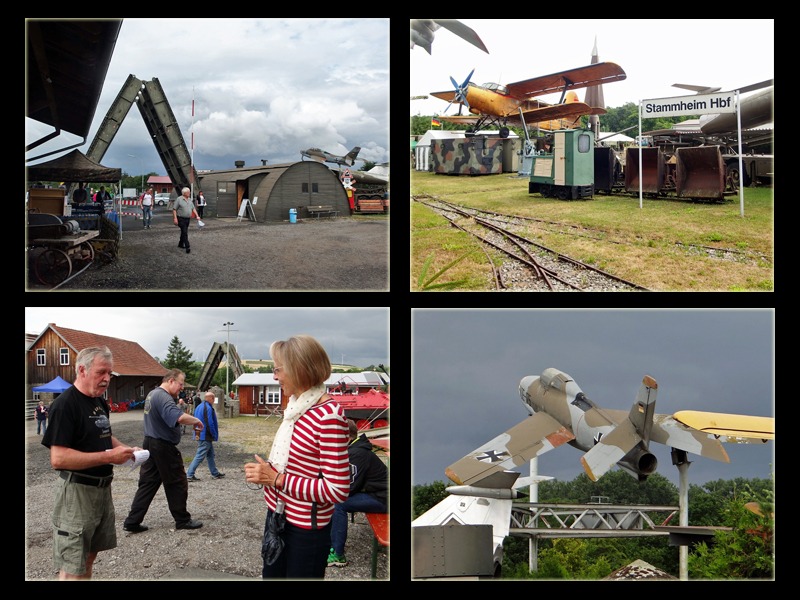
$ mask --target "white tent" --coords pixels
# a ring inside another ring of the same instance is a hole
[[[430,171],[430,156],[431,144],[433,139],[444,139],[465,138],[465,132],[453,130],[428,130],[417,143],[415,150],[415,169],[421,171]]]
[[[615,143],[631,143],[635,141],[635,139],[620,133],[617,133],[612,135],[607,132],[600,132],[596,138],[602,143],[610,144]]]

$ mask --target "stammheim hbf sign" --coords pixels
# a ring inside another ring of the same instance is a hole
[[[735,99],[735,91],[722,93],[644,100],[643,103],[642,118],[651,118],[673,116],[687,116],[703,114],[731,113],[736,112]]]

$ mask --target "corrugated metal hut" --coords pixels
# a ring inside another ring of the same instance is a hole
[[[330,205],[342,216],[350,215],[349,202],[343,186],[335,173],[322,163],[315,161],[302,161],[293,163],[247,167],[243,165],[230,170],[212,171],[198,174],[199,183],[208,204],[206,216],[237,217],[244,198],[248,198],[253,203],[253,212],[257,221],[288,221],[290,208],[296,208],[298,218],[308,218],[307,206]]]

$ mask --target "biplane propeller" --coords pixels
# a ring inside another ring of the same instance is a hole
[[[450,106],[455,102],[459,103],[459,110],[458,115],[461,115],[461,110],[462,106],[466,106],[468,110],[470,107],[467,96],[468,86],[475,69],[472,70],[464,81],[464,83],[459,86],[456,80],[451,76],[449,77],[455,88],[455,95],[444,111],[445,114]]]

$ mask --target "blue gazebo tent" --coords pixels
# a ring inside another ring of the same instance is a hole
[[[59,376],[56,377],[56,378],[46,384],[39,386],[32,387],[32,391],[36,392],[51,393],[61,393],[73,385],[66,381]]]

